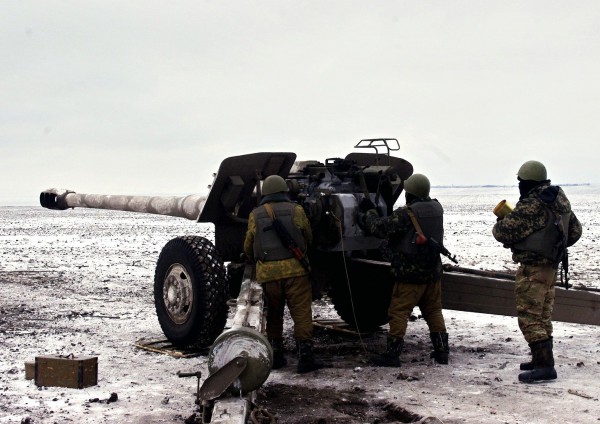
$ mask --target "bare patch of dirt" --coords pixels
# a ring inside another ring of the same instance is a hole
[[[268,384],[258,391],[257,402],[264,408],[278,413],[280,424],[351,424],[359,422],[364,423],[414,423],[424,418],[398,405],[381,400],[375,400],[362,389],[358,387],[351,391],[339,390],[334,387],[325,387],[320,389],[308,390],[304,387],[280,384]]]

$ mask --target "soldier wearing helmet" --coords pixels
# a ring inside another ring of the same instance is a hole
[[[553,186],[548,178],[545,166],[539,161],[531,160],[524,163],[518,171],[517,177],[519,184],[520,197],[514,209],[503,218],[499,218],[492,231],[494,237],[506,247],[511,249],[513,260],[520,264],[516,275],[515,290],[518,324],[531,350],[532,360],[521,364],[519,368],[525,372],[519,374],[519,381],[526,382],[557,379],[557,374],[554,365],[552,327],[551,317],[553,309],[558,266],[566,257],[566,248],[574,244],[582,235],[582,228],[563,190],[558,186]]]
[[[312,241],[312,233],[310,224],[302,206],[290,201],[287,193],[289,189],[284,179],[277,175],[270,175],[264,181],[262,187],[263,196],[258,207],[253,210],[249,216],[247,231],[244,244],[244,251],[249,259],[256,262],[256,280],[263,284],[268,307],[266,332],[274,351],[273,370],[287,365],[283,345],[283,333],[284,311],[286,302],[294,323],[294,336],[297,342],[299,357],[296,371],[303,373],[324,367],[322,361],[315,359],[312,350],[312,289],[308,271],[281,240],[274,229],[273,222],[276,218],[292,237],[295,245],[304,253]]]
[[[371,358],[371,362],[380,366],[400,366],[400,355],[402,351],[408,320],[414,307],[418,305],[429,328],[433,348],[430,357],[440,364],[448,364],[448,336],[442,311],[441,294],[442,266],[439,251],[426,241],[432,237],[441,244],[443,240],[443,208],[437,200],[430,198],[430,181],[424,174],[413,174],[404,183],[406,205],[395,210],[390,216],[380,218],[370,199],[366,198],[361,202],[360,209],[365,212],[364,221],[366,231],[387,241],[387,250],[395,283],[388,312],[390,329],[388,334],[386,351]]]

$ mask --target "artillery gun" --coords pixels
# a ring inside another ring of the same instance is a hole
[[[222,333],[227,319],[228,299],[237,297],[244,272],[243,244],[249,215],[261,199],[261,183],[267,176],[277,174],[286,179],[291,199],[303,206],[313,229],[314,241],[308,253],[316,295],[326,289],[338,314],[345,322],[361,331],[373,330],[388,322],[387,312],[394,284],[381,248],[382,240],[365,234],[358,224],[358,204],[367,195],[383,216],[389,215],[403,190],[403,183],[414,171],[409,161],[390,155],[401,148],[397,139],[389,138],[363,139],[354,146],[358,151],[341,158],[330,158],[324,160],[296,161],[296,154],[289,152],[264,152],[228,157],[222,161],[207,196],[194,195],[183,197],[137,196],[79,194],[69,190],[49,189],[40,194],[40,203],[45,208],[61,210],[79,207],[168,215],[214,224],[214,244],[207,238],[195,235],[186,235],[172,239],[163,248],[158,258],[154,278],[154,301],[159,322],[167,339],[176,346],[207,347]],[[496,314],[515,315],[512,277],[461,268],[444,274],[443,304],[445,308]],[[594,306],[598,296],[586,297],[581,293],[558,293],[554,320],[599,324],[600,317]],[[577,314],[571,306],[560,309],[564,298],[564,303],[577,306]]]
[[[291,199],[303,206],[313,228],[314,242],[309,253],[316,293],[327,289],[340,318],[363,331],[373,329],[387,322],[387,311],[393,283],[386,267],[372,265],[383,260],[379,248],[381,239],[366,235],[357,224],[358,203],[368,195],[384,215],[390,214],[403,189],[403,181],[413,173],[413,167],[408,161],[389,154],[400,149],[398,139],[362,139],[355,147],[358,151],[341,158],[330,158],[322,162],[315,160],[297,162],[295,152],[264,152],[228,157],[221,163],[207,196],[195,195],[180,197],[80,194],[69,190],[49,189],[39,194],[42,207],[58,210],[73,208],[94,208],[166,215],[214,224],[214,244],[207,238],[195,235],[186,235],[172,239],[163,247],[157,261],[154,283],[154,297],[157,316],[165,336],[176,346],[208,347],[223,330],[227,316],[227,300],[238,295],[244,269],[243,244],[249,215],[261,198],[261,183],[267,176],[276,174],[286,179]]]

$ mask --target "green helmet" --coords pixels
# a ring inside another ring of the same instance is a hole
[[[407,193],[411,194],[420,198],[424,198],[428,196],[430,191],[430,181],[425,175],[421,174],[414,174],[404,181],[404,188]]]
[[[263,183],[262,188],[262,195],[267,195],[276,193],[281,192],[288,192],[289,190],[288,185],[282,177],[278,175],[271,175],[266,178]]]
[[[518,177],[522,180],[544,181],[547,180],[547,172],[545,167],[540,161],[531,160],[524,163],[520,168],[517,174]]]

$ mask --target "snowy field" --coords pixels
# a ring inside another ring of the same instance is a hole
[[[206,357],[179,359],[138,349],[133,344],[141,338],[161,338],[161,331],[155,316],[152,292],[154,268],[159,252],[167,241],[179,235],[197,234],[212,238],[211,226],[175,218],[95,210],[51,211],[36,207],[0,207],[0,341],[0,423],[135,423],[182,422],[194,412],[195,380],[177,378],[176,371],[201,371],[206,378]],[[331,367],[302,377],[294,373],[293,343],[290,328],[286,326],[286,342],[292,367],[272,372],[264,388],[259,391],[257,402],[280,415],[280,423],[384,423],[388,422],[501,423],[600,423],[600,340],[598,327],[561,323],[554,325],[558,381],[533,385],[517,384],[518,363],[527,357],[527,348],[513,318],[445,310],[450,335],[451,355],[450,366],[435,366],[428,361],[429,341],[425,323],[420,319],[410,323],[402,367],[390,370],[371,367],[365,362],[369,351],[382,349],[386,340],[384,332],[357,339],[316,330],[316,351]],[[432,188],[432,194],[445,206],[445,243],[463,267],[486,270],[516,270],[508,252],[490,234],[495,218],[491,211],[502,198],[516,204],[518,187],[487,188]],[[600,235],[599,225],[600,188],[593,186],[564,187],[583,226],[582,240],[570,249],[571,283],[599,289]],[[38,354],[70,354],[99,356],[99,385],[84,389],[40,388],[24,377],[24,361],[32,361]],[[314,317],[335,319],[335,312],[326,300],[314,303]],[[106,403],[112,392],[118,394],[118,401]]]

